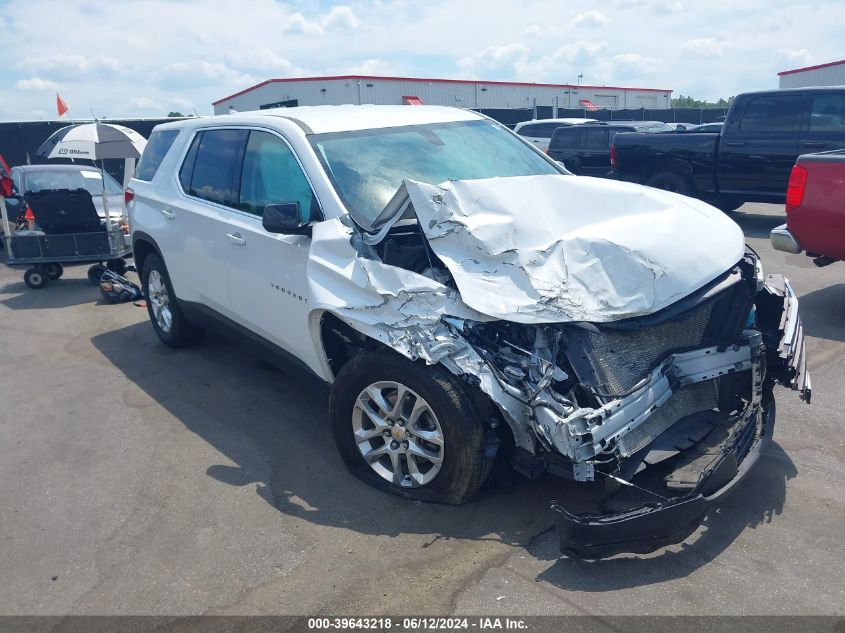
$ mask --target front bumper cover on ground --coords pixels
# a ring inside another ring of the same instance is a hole
[[[696,488],[686,495],[665,502],[650,504],[628,511],[603,515],[574,515],[555,502],[551,508],[559,514],[557,520],[561,552],[573,558],[592,559],[606,558],[621,553],[647,554],[665,546],[680,542],[693,533],[703,521],[711,508],[718,503],[738,485],[756,462],[770,439],[775,420],[773,403],[765,415],[763,431],[739,463],[735,452],[727,452],[706,472]]]

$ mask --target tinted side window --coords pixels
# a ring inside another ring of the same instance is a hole
[[[550,149],[559,150],[576,148],[577,142],[577,129],[571,127],[569,128],[559,129],[554,135],[550,144]]]
[[[740,122],[739,129],[745,132],[796,132],[800,129],[801,109],[803,98],[798,95],[767,95],[754,98],[748,104]]]
[[[312,190],[293,153],[286,143],[275,135],[265,132],[251,131],[244,156],[239,199],[239,208],[244,211],[261,216],[266,205],[271,204],[298,202],[300,210],[300,220],[308,222],[313,216],[311,211],[316,205]]]
[[[810,131],[821,132],[829,131],[832,132],[845,132],[845,93],[826,93],[813,96],[810,122],[809,127]]]
[[[534,124],[530,124],[521,127],[517,133],[521,136],[534,137],[535,135],[534,133],[539,126]]]
[[[151,135],[144,150],[136,169],[135,178],[146,181],[152,180],[159,166],[178,135],[179,129],[171,130],[154,131]]]
[[[182,188],[185,192],[189,192],[191,188],[191,183],[197,151],[202,137],[202,133],[198,133],[194,138],[187,154],[180,169],[179,177]]]
[[[553,135],[556,129],[563,126],[561,123],[544,123],[536,126],[535,134],[532,135],[536,137],[550,139]]]
[[[233,207],[237,207],[238,191],[244,147],[249,133],[247,130],[208,130],[203,133],[198,145],[191,183],[188,192],[194,196],[223,205]]]
[[[594,150],[609,150],[609,133],[607,129],[582,129],[581,146],[583,149]]]

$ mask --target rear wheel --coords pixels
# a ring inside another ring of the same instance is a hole
[[[740,208],[744,203],[743,201],[727,200],[718,200],[714,205],[723,212],[728,213],[732,212]]]
[[[156,255],[150,255],[145,259],[142,277],[142,285],[143,293],[146,298],[148,314],[156,333],[162,342],[171,347],[186,347],[197,343],[202,337],[204,331],[190,323],[185,317],[179,308],[167,270],[160,258]]]
[[[48,282],[48,276],[45,271],[39,268],[31,268],[24,272],[24,281],[27,286],[32,289],[40,289],[45,287]]]
[[[650,177],[646,183],[649,186],[684,195],[691,196],[693,193],[693,187],[688,178],[683,175],[676,172],[664,171],[666,172],[659,172]]]
[[[56,280],[60,278],[63,274],[64,269],[62,265],[58,263],[51,263],[43,265],[43,269],[47,276],[51,280]]]
[[[333,386],[329,406],[335,442],[346,464],[355,475],[372,486],[399,495],[420,500],[453,504],[463,503],[475,494],[489,474],[493,458],[485,455],[485,432],[470,394],[456,378],[439,366],[419,366],[391,351],[362,352],[343,367]]]

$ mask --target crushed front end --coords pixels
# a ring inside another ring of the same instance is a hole
[[[764,280],[757,257],[751,250],[736,267],[701,290],[652,315],[603,324],[574,323],[525,327],[508,323],[462,324],[462,333],[510,392],[523,395],[536,448],[531,452],[517,446],[513,460],[515,468],[532,477],[546,470],[580,481],[601,481],[610,492],[602,514],[579,514],[568,509],[565,502],[554,502],[563,554],[592,560],[624,552],[646,553],[688,537],[702,522],[710,508],[738,483],[753,465],[772,433],[775,415],[772,392],[775,381],[796,390],[809,403],[811,392],[796,296],[785,279],[775,274]],[[625,492],[634,492],[639,502],[632,507],[624,505]]]
[[[745,246],[742,231],[721,212],[703,203],[650,188],[562,176],[451,181],[438,187],[406,180],[383,212],[384,222],[367,231],[339,222],[324,222],[315,228],[309,264],[314,296],[354,333],[380,342],[411,360],[440,365],[473,387],[490,419],[486,430],[489,450],[531,479],[545,472],[605,488],[600,513],[586,514],[572,507],[569,498],[553,503],[564,555],[595,559],[623,552],[645,553],[685,539],[701,524],[709,509],[744,477],[773,433],[775,382],[799,391],[806,402],[811,398],[797,298],[786,280],[777,274],[764,278],[758,256]],[[576,200],[588,201],[589,214],[566,206]]]

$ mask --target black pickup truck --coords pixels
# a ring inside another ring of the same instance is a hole
[[[616,135],[611,151],[611,177],[673,191],[704,200],[726,211],[734,210],[746,202],[784,203],[791,169],[799,154],[845,148],[845,86],[766,91],[737,95],[727,114],[721,133],[644,134],[634,133]]]

